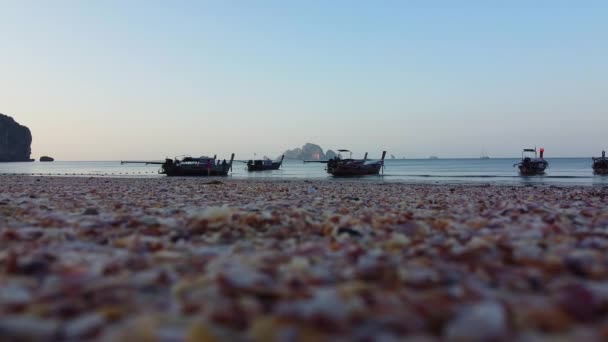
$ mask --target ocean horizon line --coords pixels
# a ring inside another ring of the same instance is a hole
[[[56,157],[54,162],[119,162],[128,160],[131,161],[162,161],[166,158],[159,159],[149,158],[134,158],[112,159],[57,159]],[[477,157],[444,157],[436,156],[437,158],[424,157],[402,158],[385,158],[386,161],[395,160],[484,160],[483,158]],[[592,155],[587,156],[558,156],[546,157],[543,159],[585,159],[595,157]],[[491,157],[485,160],[510,159],[520,159],[522,156],[515,156],[511,157]],[[41,162],[38,160],[31,161],[1,162],[0,163],[26,163]],[[304,161],[304,159],[295,159],[285,158],[285,160],[294,161]],[[234,160],[248,160],[253,158],[240,159],[237,154]],[[367,158],[372,160],[381,158]],[[48,163],[47,161],[42,163]]]

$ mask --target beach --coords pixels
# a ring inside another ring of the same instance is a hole
[[[405,337],[422,341],[449,340],[460,341],[574,339],[589,341],[608,339],[608,187],[539,185],[437,184],[311,180],[244,180],[225,178],[186,178],[43,177],[0,175],[0,317],[0,334],[14,340],[73,340],[92,339],[132,341],[240,341],[396,340]]]

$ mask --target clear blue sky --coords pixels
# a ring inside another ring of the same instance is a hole
[[[398,156],[478,157],[482,148],[492,157],[518,157],[523,146],[545,146],[547,156],[588,156],[608,147],[608,1],[134,1],[0,1],[0,113],[9,114],[33,130],[33,156],[48,154],[64,160],[109,160],[133,158],[158,158],[182,154],[227,154],[234,151],[243,159],[256,154],[273,155],[311,141],[328,148],[345,148],[379,154],[383,148]]]

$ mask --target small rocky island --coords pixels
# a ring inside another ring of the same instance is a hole
[[[54,160],[54,158],[47,156],[43,156],[41,157],[40,158],[40,162],[53,162]]]
[[[300,148],[296,148],[291,150],[286,150],[284,154],[286,159],[309,160],[326,160],[334,158],[336,155],[335,151],[329,150],[325,153],[322,148],[318,145],[310,143],[307,143]]]
[[[34,161],[30,158],[31,152],[32,135],[28,127],[19,124],[11,117],[6,115],[0,114],[0,162],[13,162]]]

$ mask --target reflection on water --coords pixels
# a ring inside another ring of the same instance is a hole
[[[608,176],[593,175],[590,158],[555,158],[547,160],[551,163],[544,176],[519,176],[516,169],[513,165],[518,159],[439,159],[433,160],[427,159],[387,160],[384,174],[380,176],[368,176],[354,179],[362,181],[402,181],[424,183],[488,183],[511,184],[571,184],[608,185]],[[118,161],[82,162],[66,162],[58,161],[51,163],[32,162],[28,163],[0,163],[0,173],[17,174],[74,176],[74,175],[120,177],[166,177],[157,173],[159,165],[128,164],[122,165]],[[281,170],[248,173],[244,164],[235,162],[231,177],[241,179],[333,179],[324,170],[325,165],[316,163],[304,163],[300,161],[286,160]]]

